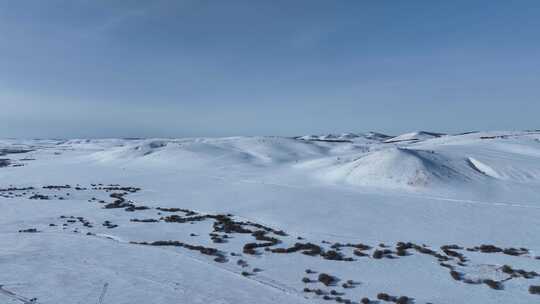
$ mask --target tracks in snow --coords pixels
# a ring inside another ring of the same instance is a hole
[[[35,299],[30,299],[23,296],[17,294],[4,288],[4,286],[2,285],[0,285],[0,295],[3,295],[7,297],[25,304],[38,304],[37,300],[34,298]]]

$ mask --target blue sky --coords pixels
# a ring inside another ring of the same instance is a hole
[[[312,133],[378,131],[394,134],[415,130],[458,132],[471,130],[540,128],[540,2],[536,1],[259,1],[132,1],[80,0],[16,1],[0,0],[0,137],[90,137],[274,135],[296,135]]]

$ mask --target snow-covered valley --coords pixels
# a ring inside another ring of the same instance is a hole
[[[481,132],[453,135],[417,131],[393,137],[377,133],[303,136],[294,138],[274,137],[155,139],[0,140],[0,303],[401,303],[534,303],[540,301],[540,131],[518,132]]]

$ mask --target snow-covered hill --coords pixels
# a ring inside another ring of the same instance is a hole
[[[450,135],[428,132],[414,132],[392,137],[375,132],[285,137],[257,137],[144,139],[0,140],[0,229],[0,299],[0,303],[322,303],[330,302],[357,303],[368,297],[373,304],[392,300],[399,303],[536,303],[540,298],[534,286],[540,285],[540,240],[537,233],[540,220],[540,131],[513,132],[498,131]]]
[[[436,185],[439,186],[460,185],[465,182],[469,182],[474,176],[470,169],[455,162],[441,154],[430,151],[402,148],[398,147],[375,151],[354,159],[340,166],[336,166],[322,175],[332,179],[343,180],[354,185],[386,187],[430,188]]]
[[[400,142],[411,141],[421,141],[440,137],[446,135],[441,133],[437,133],[422,131],[418,131],[420,132],[415,132],[407,133],[394,137],[385,140],[386,143]]]

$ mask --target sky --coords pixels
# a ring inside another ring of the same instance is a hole
[[[454,133],[477,130],[519,130],[540,128],[540,1],[460,1],[278,0],[212,1],[200,0],[154,1],[64,0],[0,0],[0,137],[50,138],[101,137],[176,137],[252,135],[281,135],[286,136],[327,133],[378,131],[393,134],[422,130]]]

